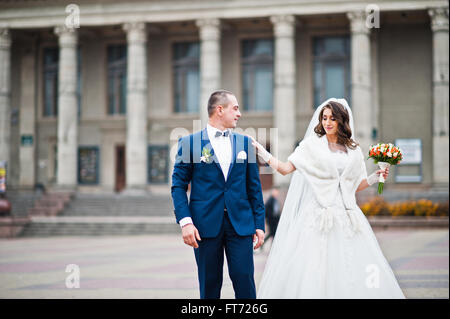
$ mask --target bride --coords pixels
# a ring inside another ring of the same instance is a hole
[[[280,161],[267,152],[264,147],[253,139],[253,144],[262,158],[273,168],[284,175],[294,172],[291,181],[277,230],[260,284],[257,298],[405,298],[392,270],[381,250],[371,227],[356,202],[355,193],[364,189],[378,181],[379,173],[388,176],[389,169],[376,171],[368,177],[363,154],[358,144],[351,138],[354,131],[352,112],[345,99],[332,99],[326,101],[316,109],[303,140],[288,158],[288,162]]]

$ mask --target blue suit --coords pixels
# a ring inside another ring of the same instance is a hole
[[[230,275],[237,298],[256,298],[253,274],[254,270],[252,237],[256,229],[264,230],[265,211],[255,151],[250,139],[246,136],[234,133],[230,134],[232,153],[232,158],[226,182],[217,158],[212,147],[206,129],[180,139],[172,178],[172,186],[171,190],[177,223],[184,217],[191,217],[202,239],[199,243],[199,248],[194,249],[198,270],[201,298],[220,298],[220,291],[222,283],[223,261],[223,250],[226,252]],[[190,198],[189,203],[186,192],[190,182],[191,186]],[[236,154],[243,154],[247,155],[238,159]],[[207,159],[201,157],[206,155]]]

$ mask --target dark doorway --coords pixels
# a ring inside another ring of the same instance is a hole
[[[273,173],[271,173],[271,167],[267,164],[260,158],[258,156],[258,161],[257,159],[260,174],[260,178],[262,190],[267,190],[272,188],[273,184]],[[266,145],[266,150],[270,152],[270,145],[268,142]]]
[[[115,159],[116,163],[115,170],[116,174],[115,187],[115,191],[118,192],[122,191],[125,188],[126,184],[126,165],[125,146],[123,145],[118,145],[115,149]]]

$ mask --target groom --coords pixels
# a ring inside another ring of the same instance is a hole
[[[200,290],[200,298],[220,298],[223,276],[224,250],[226,255],[229,271],[236,298],[256,298],[254,277],[253,242],[258,241],[254,248],[259,248],[264,240],[264,223],[265,211],[255,151],[248,137],[229,130],[235,128],[241,115],[236,97],[230,91],[220,90],[211,94],[208,103],[209,121],[206,128],[201,131],[179,139],[178,148],[172,179],[172,186],[171,190],[177,223],[181,225],[183,239],[186,244],[193,247],[197,265]],[[191,183],[190,199],[189,203],[186,192]]]

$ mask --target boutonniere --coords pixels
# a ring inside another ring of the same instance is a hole
[[[211,163],[212,160],[211,156],[212,158],[211,150],[209,149],[205,146],[202,151],[202,155],[200,159],[202,161],[200,162]]]

